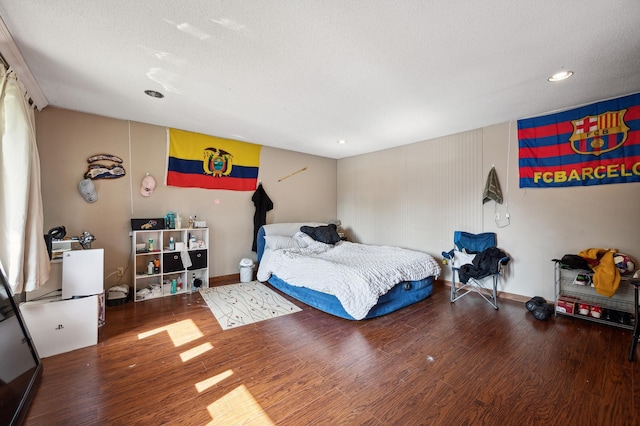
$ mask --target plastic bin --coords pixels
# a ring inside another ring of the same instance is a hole
[[[239,266],[240,270],[240,282],[245,283],[253,281],[254,261],[248,258],[243,258],[240,262]]]

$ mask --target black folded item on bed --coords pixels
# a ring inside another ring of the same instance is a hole
[[[337,226],[334,224],[328,224],[330,225],[318,226],[314,227],[308,226],[301,226],[300,231],[308,235],[315,240],[327,244],[335,244],[341,240],[341,239],[337,231]]]

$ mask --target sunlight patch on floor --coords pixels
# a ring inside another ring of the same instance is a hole
[[[212,349],[213,349],[213,345],[208,342],[181,353],[180,356],[183,362],[186,362]]]
[[[264,425],[275,425],[245,385],[241,385],[207,406],[207,410],[212,419],[209,425],[236,425],[241,424]],[[175,347],[182,346],[205,336],[196,325],[193,320],[189,319],[137,334],[140,340],[166,332]],[[211,388],[234,374],[233,370],[228,370],[224,372],[195,384],[196,390],[201,393]],[[213,346],[209,341],[187,350],[180,354],[182,361],[186,362],[211,350]]]
[[[276,425],[268,416],[246,387],[242,385],[230,392],[207,407],[213,421],[208,425],[236,425],[240,424],[263,425]]]
[[[224,372],[217,375],[195,384],[196,388],[198,392],[202,392],[206,390],[227,378],[232,376],[234,374],[233,370],[228,370]]]
[[[175,347],[183,345],[198,339],[204,336],[193,320],[189,319],[190,320],[184,320],[167,326],[161,327],[142,333],[138,334],[138,339],[140,340],[163,332],[167,332]]]

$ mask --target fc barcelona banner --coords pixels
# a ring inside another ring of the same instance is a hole
[[[261,146],[254,144],[173,129],[168,129],[167,134],[168,142],[168,156],[166,178],[167,186],[190,187],[243,191],[255,191],[257,184]]]
[[[541,117],[518,120],[520,187],[552,187],[583,186],[618,183],[640,182],[640,93]]]

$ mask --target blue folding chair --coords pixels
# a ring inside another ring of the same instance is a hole
[[[454,249],[442,253],[445,262],[452,270],[452,281],[450,298],[452,303],[472,292],[477,293],[489,303],[494,309],[498,309],[497,298],[497,287],[499,279],[510,259],[503,251],[497,248],[496,237],[495,233],[488,233],[474,234],[461,231],[454,231]],[[491,281],[491,287],[486,286]]]

